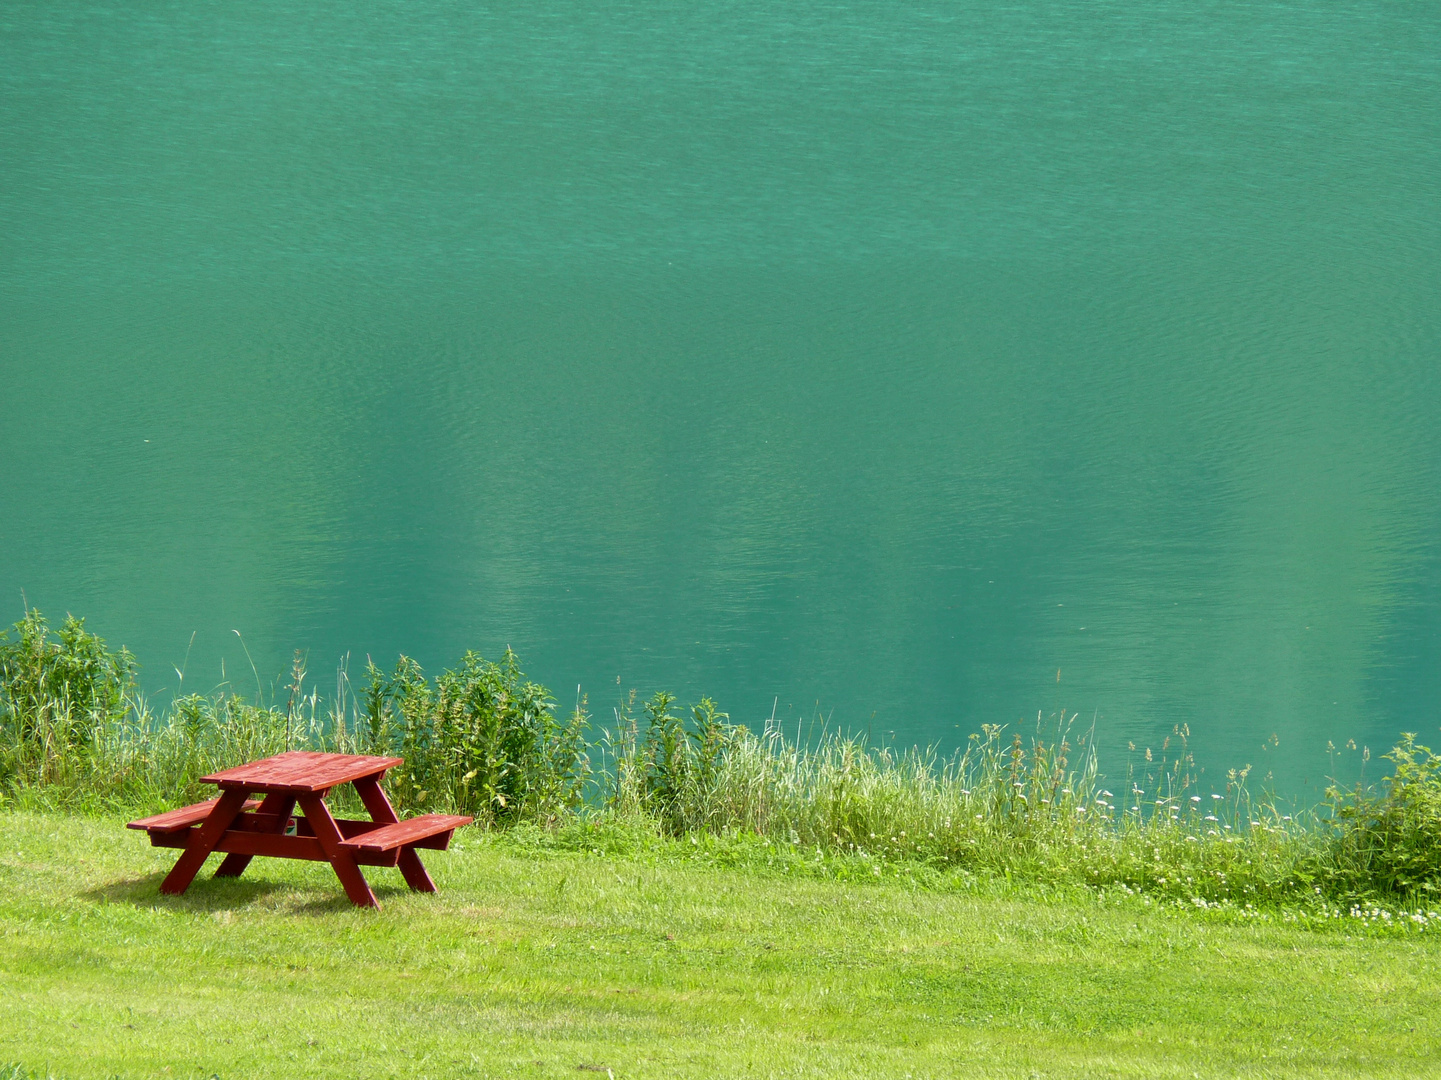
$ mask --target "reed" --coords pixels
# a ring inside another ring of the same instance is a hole
[[[731,722],[709,697],[683,711],[667,692],[640,702],[629,693],[605,726],[593,726],[584,698],[562,719],[547,689],[525,678],[512,651],[493,663],[472,653],[434,679],[403,655],[389,673],[371,663],[357,692],[342,661],[333,694],[322,696],[297,656],[283,709],[233,694],[183,695],[159,711],[136,689],[134,658],[111,651],[72,617],[54,634],[38,611],[31,611],[0,639],[0,794],[15,806],[95,811],[152,810],[206,796],[205,773],[288,749],[392,754],[406,760],[390,777],[391,795],[402,809],[462,810],[487,827],[612,822],[665,837],[752,836],[783,850],[849,859],[879,877],[901,865],[1043,882],[1102,887],[1242,910],[1302,900],[1363,907],[1379,899],[1420,907],[1435,904],[1441,885],[1441,759],[1408,735],[1388,756],[1395,771],[1373,786],[1331,791],[1325,805],[1294,815],[1247,788],[1248,770],[1232,771],[1218,790],[1199,786],[1184,727],[1118,779],[1102,774],[1092,736],[1065,710],[1019,730],[988,724],[951,756],[919,748],[900,750],[831,732],[806,745],[769,721],[758,731]]]
[[[325,698],[308,678],[303,656],[296,655],[284,707],[254,703],[231,691],[177,696],[164,711],[157,711],[135,686],[135,662],[126,653],[112,654],[78,619],[68,618],[55,636],[39,611],[27,610],[24,619],[0,638],[0,791],[19,805],[84,810],[115,810],[185,804],[212,793],[200,778],[210,772],[291,749],[403,756],[406,766],[389,774],[391,793],[401,807],[464,811],[487,825],[507,825],[521,820],[552,823],[578,808],[588,774],[583,709],[560,721],[545,688],[526,680],[509,650],[497,665],[468,652],[457,669],[430,680],[415,661],[403,656],[390,674],[369,663],[365,688],[357,695],[344,660],[338,668],[334,695]]]
[[[696,707],[688,733],[668,708],[674,699],[659,694],[644,706],[645,729],[625,707],[616,709],[616,727],[603,732],[607,809],[618,815],[644,814],[670,835],[741,832],[757,834],[800,851],[841,853],[871,862],[878,877],[899,861],[1046,882],[1063,881],[1239,905],[1272,903],[1312,891],[1330,837],[1318,814],[1298,819],[1248,792],[1245,773],[1230,773],[1224,790],[1199,793],[1183,728],[1166,755],[1118,785],[1122,796],[1106,788],[1089,733],[1074,733],[1075,715],[1060,714],[1026,734],[987,724],[961,751],[946,758],[918,747],[899,752],[834,733],[803,747],[770,722],[759,732],[721,722],[709,700]]]

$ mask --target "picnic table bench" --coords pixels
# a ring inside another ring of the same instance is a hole
[[[129,823],[128,828],[146,831],[153,846],[183,849],[183,853],[162,883],[162,893],[183,894],[212,852],[225,853],[215,877],[239,877],[255,855],[330,862],[351,901],[360,906],[380,907],[359,866],[397,866],[412,891],[436,891],[415,849],[445,850],[455,829],[474,820],[466,815],[427,814],[401,821],[379,783],[387,770],[404,762],[399,758],[292,751],[202,777],[220,788],[220,797]],[[331,790],[347,783],[354,786],[371,820],[335,819],[324,802]]]

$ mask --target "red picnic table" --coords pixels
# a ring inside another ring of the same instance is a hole
[[[455,829],[474,820],[469,816],[428,814],[400,821],[379,783],[387,770],[404,762],[401,758],[291,751],[202,777],[222,790],[219,798],[129,823],[127,827],[147,832],[153,846],[184,849],[182,855],[160,886],[163,893],[180,894],[186,890],[212,851],[226,853],[215,877],[239,877],[255,855],[329,862],[355,905],[380,907],[359,866],[398,866],[412,891],[436,891],[416,852],[417,848],[445,850]],[[335,819],[324,802],[331,789],[352,783],[372,820]],[[263,793],[263,800],[249,799],[251,793]],[[298,803],[303,816],[293,817]]]

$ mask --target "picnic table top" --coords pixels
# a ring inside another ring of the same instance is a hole
[[[381,773],[403,762],[402,758],[338,754],[304,751],[290,751],[205,776],[201,780],[217,784],[222,788],[244,788],[251,791],[322,792],[339,785]]]

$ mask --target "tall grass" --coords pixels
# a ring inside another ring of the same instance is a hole
[[[431,679],[407,656],[387,673],[371,662],[357,691],[343,662],[332,693],[322,697],[297,656],[283,708],[225,693],[181,696],[159,712],[136,690],[134,658],[110,651],[72,617],[54,635],[39,612],[31,611],[0,639],[0,790],[12,802],[90,809],[156,809],[205,797],[204,774],[289,748],[392,755],[406,759],[387,779],[391,795],[404,810],[458,809],[495,828],[527,821],[553,827],[577,819],[623,820],[667,835],[750,834],[790,849],[852,859],[875,868],[917,863],[1017,879],[1105,886],[1209,904],[1264,905],[1304,898],[1356,903],[1384,897],[1429,904],[1441,886],[1441,758],[1408,735],[1387,757],[1396,768],[1376,786],[1330,790],[1327,804],[1298,816],[1249,791],[1247,770],[1232,771],[1219,791],[1198,786],[1184,728],[1118,778],[1103,775],[1092,738],[1064,711],[1020,731],[987,724],[949,757],[917,748],[898,750],[833,733],[805,746],[769,722],[758,731],[733,723],[708,697],[684,711],[667,692],[638,703],[632,691],[604,726],[592,726],[583,700],[563,719],[545,688],[525,678],[513,652],[492,663],[468,652],[457,667]]]
[[[879,874],[887,863],[906,860],[1028,879],[1106,885],[1193,898],[1251,903],[1273,902],[1313,887],[1312,863],[1324,856],[1319,818],[1305,824],[1250,795],[1244,774],[1231,773],[1222,792],[1197,793],[1184,729],[1177,730],[1175,751],[1115,785],[1120,795],[1106,787],[1090,737],[1073,731],[1076,716],[1063,714],[1025,734],[986,724],[960,752],[947,757],[916,748],[898,752],[833,733],[809,747],[790,740],[771,722],[758,732],[725,723],[708,700],[695,707],[689,729],[668,710],[674,699],[661,693],[644,705],[644,728],[626,704],[616,710],[616,726],[603,732],[608,807],[616,813],[647,813],[672,836],[698,831],[755,833],[801,850],[842,853],[873,861]]]
[[[583,710],[559,721],[545,688],[526,680],[509,650],[497,665],[468,652],[458,668],[431,680],[412,659],[402,656],[390,674],[370,663],[363,691],[357,695],[344,661],[337,672],[334,694],[323,698],[297,654],[284,706],[254,703],[233,692],[180,695],[161,713],[135,688],[135,662],[125,653],[113,654],[78,619],[68,618],[54,637],[40,612],[28,609],[23,620],[0,638],[0,792],[19,803],[85,809],[177,805],[214,794],[200,779],[211,772],[292,749],[398,756],[405,764],[387,775],[390,794],[402,808],[460,810],[486,824],[503,825],[522,820],[552,823],[579,808],[588,774]]]

